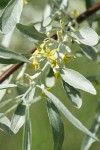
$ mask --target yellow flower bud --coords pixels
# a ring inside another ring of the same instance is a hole
[[[60,73],[59,72],[55,72],[54,74],[57,80],[60,76]]]
[[[33,65],[36,72],[39,68],[40,70],[40,66],[36,58],[33,59]]]
[[[72,17],[77,18],[75,17],[79,16],[79,13],[75,8],[72,12]]]
[[[59,68],[59,66],[57,60],[51,60],[50,63],[51,64],[53,68]]]

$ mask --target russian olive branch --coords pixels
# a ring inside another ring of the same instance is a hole
[[[79,15],[76,19],[77,23],[80,23],[86,20],[89,16],[93,15],[96,11],[100,10],[100,2],[99,2],[95,4],[86,11]],[[1,74],[0,79],[0,83],[1,83],[5,80],[19,68],[25,63],[23,62],[16,64],[13,65],[3,73]],[[35,48],[31,50],[30,49],[29,53],[35,53],[33,52],[37,49]],[[52,38],[56,39],[57,36],[55,34],[53,38],[52,36]]]
[[[97,3],[93,5],[93,6],[88,9],[86,9],[88,10],[79,15],[76,19],[77,22],[80,23],[87,19],[89,16],[93,15],[96,11],[100,10],[100,2]]]

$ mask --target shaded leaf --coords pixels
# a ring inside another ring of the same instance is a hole
[[[51,67],[47,73],[45,81],[46,86],[49,87],[53,87],[55,83],[55,78],[54,73],[52,68]]]
[[[98,131],[99,133],[100,127],[100,111],[96,114],[96,115],[93,122],[91,127],[90,130],[94,135],[97,135]],[[95,140],[88,136],[85,136],[82,142],[81,149],[82,150],[89,150],[91,146],[95,141]],[[99,108],[100,110],[100,105],[99,104]]]
[[[16,26],[18,30],[19,28],[19,31],[31,38],[35,39],[36,40],[43,41],[47,36],[44,34],[37,31],[33,24],[26,25],[20,24],[18,23]]]
[[[30,105],[34,100],[34,97],[36,88],[34,87],[30,87],[26,92],[23,97],[23,101],[26,105]]]
[[[62,0],[62,2],[60,6],[63,11],[65,9],[66,10],[68,6],[68,1],[70,0]]]
[[[0,90],[0,102],[2,100],[7,90],[8,89],[2,89],[4,90]],[[3,80],[3,84],[2,82],[1,85],[4,84],[9,84],[12,78],[12,74],[9,78],[4,81]]]
[[[26,106],[22,104],[19,104],[11,120],[11,127],[10,127],[12,132],[15,134],[16,134],[23,125],[25,122],[25,116]]]
[[[3,33],[7,34],[7,33],[11,32],[11,29],[12,31],[15,27],[17,22],[18,23],[19,22],[21,14],[23,7],[23,0],[11,0],[5,8],[3,12],[2,13],[1,17],[0,18],[0,29]]]
[[[61,70],[60,68],[60,74],[63,80],[70,85],[75,88],[80,89],[84,91],[88,92],[94,95],[96,94],[96,91],[91,82],[88,80],[82,75],[78,72],[77,72],[74,70],[66,68],[62,68]]]
[[[51,93],[45,89],[39,86],[39,89],[40,87],[45,94],[53,103],[63,114],[74,126],[83,132],[91,137],[96,140],[99,140],[84,126],[76,117],[75,119],[75,115],[74,117],[69,110],[68,111],[67,107],[65,107],[63,103],[55,96]]]
[[[4,61],[6,65],[7,64],[11,63],[14,64],[12,63],[23,62],[30,63],[30,61],[24,56],[18,53],[11,51],[8,50],[1,47],[0,48],[0,63],[3,63],[4,65]]]
[[[8,3],[10,0],[0,0],[0,9],[5,7]]]
[[[92,46],[96,45],[98,42],[99,38],[96,32],[91,28],[87,27],[85,27],[81,28],[79,31],[73,32],[72,32],[71,36],[72,34],[72,38],[73,37],[79,41],[83,44],[87,45]]]
[[[74,88],[68,84],[63,80],[62,81],[64,89],[68,96],[68,97],[74,105],[75,107],[80,108],[82,104],[82,99],[79,91]]]
[[[26,112],[25,115],[26,113],[25,118],[25,122],[23,136],[23,146],[22,150],[31,150],[32,138],[32,130],[30,118],[29,113],[29,107],[26,108]]]
[[[83,52],[86,57],[92,60],[97,61],[98,57],[98,56],[95,49],[92,47],[84,45],[80,45],[81,47],[82,52]]]
[[[10,127],[11,123],[9,119],[5,116],[1,118],[0,119],[0,129],[6,133],[9,134],[10,132]],[[3,115],[1,112],[0,115]]]
[[[57,0],[51,1],[53,0],[48,0],[48,4],[49,3],[51,7],[53,12],[56,10],[58,10],[58,8],[63,9],[61,10],[66,10],[68,6],[68,1],[70,0]]]
[[[22,61],[11,59],[6,59],[0,58],[0,63],[3,64],[15,64],[19,62],[20,62]]]
[[[0,90],[10,88],[17,87],[17,85],[13,84],[0,84]]]
[[[64,139],[64,128],[62,120],[57,108],[56,107],[52,102],[47,101],[48,114],[50,123],[52,127],[53,137],[54,146],[54,150],[61,150],[62,148],[63,141]]]
[[[100,85],[100,76],[90,76],[86,78],[92,82],[97,83],[95,84]]]

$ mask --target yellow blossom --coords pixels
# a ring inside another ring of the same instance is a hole
[[[50,63],[51,64],[53,68],[59,68],[59,66],[57,60],[51,60]]]
[[[61,19],[60,22],[62,28],[64,28],[66,24],[66,23],[65,19]],[[61,33],[62,36],[62,31],[60,31]]]
[[[36,72],[38,69],[40,69],[40,66],[36,58],[33,58],[33,65]]]
[[[65,54],[63,58],[61,59],[61,63],[62,62],[66,63],[69,59],[74,58],[76,57],[73,55],[71,55]]]
[[[79,13],[75,8],[72,12],[72,15],[75,19],[78,15],[79,17]]]
[[[55,60],[55,56],[54,56],[57,50],[58,49],[50,50],[46,45],[46,49],[44,54],[43,55],[43,56],[48,58],[52,60]]]
[[[57,33],[58,41],[61,42],[62,42],[63,38],[62,40],[63,30],[61,30],[63,29],[57,31]]]
[[[39,45],[36,43],[34,43],[36,47],[36,51],[32,54],[34,55],[38,55],[40,52],[40,54],[44,53],[43,46],[44,48],[44,43],[40,45]]]
[[[58,71],[54,73],[54,74],[57,80],[60,76],[60,73]]]

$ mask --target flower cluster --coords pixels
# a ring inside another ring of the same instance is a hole
[[[39,45],[35,43],[36,49],[37,50],[33,53],[31,58],[29,59],[31,60],[35,71],[38,71],[40,68],[41,70],[40,63],[45,60],[48,62],[49,62],[50,65],[54,72],[55,77],[58,78],[59,76],[59,71],[58,71],[60,67],[64,66],[68,61],[70,58],[74,58],[74,56],[70,54],[70,56],[67,51],[61,51],[58,43],[56,42],[58,41],[53,41],[50,39],[45,40],[41,45]],[[57,45],[56,47],[54,46]]]

